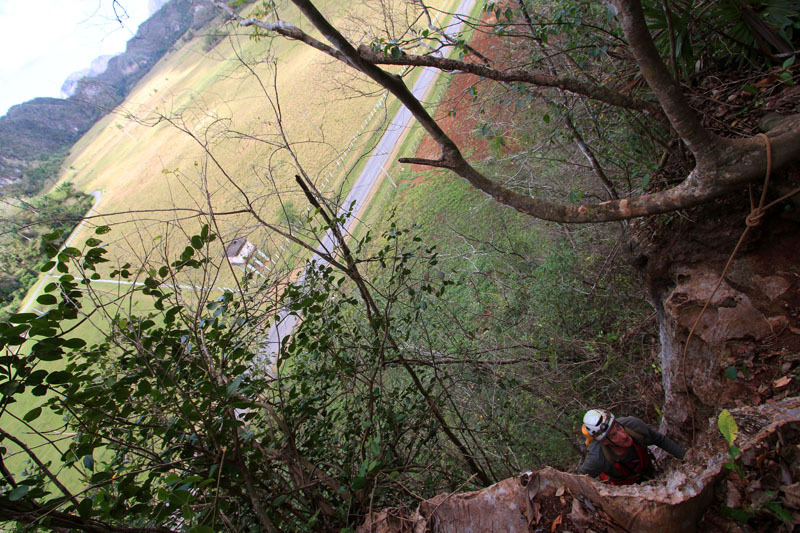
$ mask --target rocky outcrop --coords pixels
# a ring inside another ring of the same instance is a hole
[[[600,531],[621,532],[656,531],[663,533],[696,531],[698,522],[713,498],[716,484],[726,474],[725,463],[730,460],[726,443],[716,428],[718,421],[714,417],[705,424],[703,438],[695,446],[684,464],[645,484],[622,487],[609,486],[587,477],[560,472],[549,468],[505,480],[482,490],[458,494],[443,494],[422,502],[412,511],[394,508],[371,514],[357,532],[362,533],[464,533],[490,531],[527,533],[531,531]],[[733,416],[741,428],[737,441],[743,457],[758,450],[761,444],[788,427],[800,426],[800,398],[795,397],[769,404],[732,410]]]
[[[671,434],[681,436],[685,443],[691,442],[697,421],[713,415],[721,408],[760,404],[767,399],[798,393],[798,384],[787,374],[800,347],[800,277],[797,273],[796,251],[800,245],[796,220],[775,215],[749,233],[725,277],[720,280],[723,269],[744,226],[743,216],[708,220],[651,255],[647,274],[660,324],[662,379],[665,395],[664,411],[666,424]]]
[[[114,56],[108,55],[104,55],[96,58],[92,61],[90,67],[71,74],[63,83],[60,91],[62,98],[68,98],[74,94],[80,80],[87,77],[96,77],[102,74],[107,68],[109,60]]]
[[[76,82],[72,95],[68,99],[39,98],[11,107],[5,116],[0,117],[0,190],[21,180],[42,161],[68,148],[99,119],[123,101],[132,88],[187,30],[199,28],[209,23],[219,12],[205,0],[170,0],[141,25],[136,34],[127,44],[125,52],[110,59],[104,71],[96,76],[84,77]]]
[[[800,244],[797,215],[800,203],[788,204],[750,230],[725,277],[721,275],[745,226],[746,207],[730,201],[704,207],[690,214],[694,222],[675,217],[670,228],[655,219],[640,222],[641,243],[632,247],[634,261],[643,272],[660,325],[662,378],[665,393],[662,430],[683,443],[689,451],[685,460],[654,480],[637,486],[612,487],[588,478],[548,468],[474,492],[440,495],[420,503],[415,510],[387,509],[370,515],[359,531],[401,532],[536,531],[743,531],[730,515],[744,521],[761,520],[757,528],[788,532],[800,519],[800,382],[800,274],[796,257]],[[742,451],[733,462],[728,447],[716,424],[721,409],[729,409],[740,430],[735,444]],[[799,175],[788,175],[789,182],[795,183]]]

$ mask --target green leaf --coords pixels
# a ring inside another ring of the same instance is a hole
[[[542,119],[544,122],[549,124],[551,119],[550,118],[549,114],[545,114],[542,118]]]
[[[370,462],[367,469],[367,472],[372,475],[376,474],[380,469],[383,465],[383,464],[380,460],[376,459]]]
[[[57,231],[43,235],[42,238],[44,241],[48,241],[48,242],[57,240],[60,236],[61,236],[62,232],[61,230],[55,230]]]
[[[56,265],[55,261],[48,261],[39,268],[40,272],[48,272]]]
[[[722,514],[726,516],[730,517],[744,524],[753,516],[751,514],[741,509],[724,506],[722,509]]]
[[[187,504],[194,499],[189,491],[185,490],[175,490],[170,494],[168,499],[170,503],[176,506],[181,506]]]
[[[137,387],[138,393],[144,395],[149,394],[149,393],[152,389],[152,387],[149,381],[143,379],[143,380],[139,381]]]
[[[95,234],[101,235],[104,234],[109,233],[112,229],[108,226],[101,226],[95,229]]]
[[[725,371],[725,375],[727,379],[732,380],[736,380],[738,376],[738,370],[735,366],[731,365],[732,366],[727,367]]]
[[[47,256],[51,258],[56,256],[57,254],[58,256],[58,248],[52,244],[48,243],[43,246],[43,248]]]
[[[242,382],[244,376],[239,376],[226,387],[226,395],[231,396],[235,394],[239,389]]]
[[[78,338],[71,338],[64,341],[63,346],[68,348],[75,349],[79,349],[85,347],[87,343],[85,340]]]
[[[782,67],[784,69],[786,69],[790,67],[794,64],[796,58],[797,57],[793,55],[787,59],[783,62]]]
[[[38,317],[38,315],[34,313],[17,313],[19,314],[14,314],[9,317],[8,321],[12,323],[18,324],[30,322]]]
[[[726,409],[723,409],[718,418],[718,426],[729,445],[732,445],[738,434],[738,427],[730,412]]]
[[[93,501],[91,498],[85,498],[78,504],[78,514],[83,518],[87,518],[91,516]]]
[[[17,501],[24,497],[28,492],[30,487],[26,485],[19,485],[11,491],[8,495],[8,499],[13,502],[13,501]]]
[[[114,478],[112,477],[118,472],[100,471],[92,475],[90,479],[92,484],[101,483]]]
[[[191,237],[191,243],[192,247],[199,250],[203,247],[203,241],[201,237],[197,235]]]
[[[195,515],[195,513],[189,505],[187,504],[188,505],[183,505],[181,508],[181,512],[183,516],[184,520],[191,520]]]
[[[45,381],[49,384],[54,385],[67,383],[72,377],[72,373],[65,371],[55,371],[48,375]]]
[[[45,305],[49,305],[56,304],[58,300],[57,299],[54,295],[48,294],[44,294],[39,296],[36,300],[39,304]]]
[[[30,422],[34,420],[39,417],[42,411],[42,407],[37,407],[29,411],[23,416],[23,420],[27,422]]]
[[[60,348],[57,347],[50,350],[42,351],[38,351],[34,354],[38,360],[43,361],[55,361],[59,360],[63,358],[63,353]]]
[[[95,247],[101,244],[102,242],[101,240],[94,238],[90,238],[85,241],[85,244],[90,247]]]
[[[15,394],[20,387],[20,383],[15,381],[6,381],[0,385],[0,393],[7,396],[11,396]]]
[[[24,382],[28,385],[37,385],[41,384],[44,380],[48,373],[47,371],[42,369],[34,370],[30,375],[29,374]]]
[[[79,257],[81,256],[81,252],[79,249],[72,247],[67,247],[60,253],[62,253],[69,257]]]
[[[771,501],[773,502],[768,502],[763,506],[767,509],[771,511],[781,520],[787,523],[792,523],[793,519],[792,514],[787,511],[780,503],[776,501]]]
[[[367,483],[367,479],[364,477],[359,476],[354,479],[350,486],[352,490],[359,490],[364,487]]]

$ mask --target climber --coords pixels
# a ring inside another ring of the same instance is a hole
[[[652,429],[640,419],[630,416],[616,419],[611,412],[601,409],[591,409],[584,414],[582,430],[589,448],[587,456],[579,468],[578,473],[598,477],[601,481],[614,485],[625,485],[637,483],[652,478],[654,474],[653,460],[647,446],[656,445],[679,459],[683,459],[685,451],[681,446],[662,434]]]

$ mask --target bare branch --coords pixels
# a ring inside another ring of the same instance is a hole
[[[0,427],[0,436],[8,439],[21,448],[42,471],[47,476],[69,501],[77,508],[78,502],[74,495],[67,489],[30,448],[17,438],[4,430]]]
[[[669,212],[699,205],[724,195],[740,185],[759,179],[763,174],[766,163],[761,141],[757,139],[734,140],[722,139],[702,128],[698,118],[686,102],[678,86],[659,57],[645,24],[640,3],[634,0],[615,0],[622,26],[638,64],[674,128],[695,154],[698,166],[676,188],[654,194],[593,204],[571,205],[535,198],[512,190],[492,181],[473,167],[465,160],[458,147],[399,78],[383,70],[375,63],[379,59],[367,46],[356,50],[308,0],[292,0],[336,50],[288,29],[284,23],[261,23],[260,27],[306,42],[318,49],[349,64],[387,89],[406,106],[441,149],[441,156],[435,160],[403,159],[412,162],[451,169],[475,187],[498,201],[523,213],[542,219],[566,223],[607,222]],[[784,122],[782,128],[771,133],[774,150],[774,169],[796,159],[796,147],[800,141],[800,121],[793,118]],[[499,76],[499,72],[483,71],[479,64],[452,63],[427,56],[404,56],[414,58],[420,65],[469,69],[479,75],[493,74]],[[588,86],[557,84],[554,78],[534,78],[566,90],[578,89],[588,93]],[[601,90],[594,86],[591,88],[611,100],[621,96],[607,89]]]
[[[611,105],[650,113],[655,118],[663,118],[662,111],[656,103],[633,98],[608,87],[589,83],[570,77],[559,77],[537,71],[518,69],[501,70],[478,64],[430,55],[413,55],[403,54],[399,57],[395,58],[383,52],[376,52],[366,45],[361,45],[358,49],[360,56],[365,60],[375,64],[433,67],[445,71],[468,73],[501,82],[522,82],[541,87],[558,88],[582,96],[594,99]]]

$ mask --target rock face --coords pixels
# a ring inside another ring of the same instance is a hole
[[[83,77],[76,82],[71,96],[67,99],[39,98],[11,107],[6,115],[0,118],[0,190],[23,179],[24,174],[37,166],[38,162],[68,148],[100,118],[110,111],[124,99],[132,88],[188,29],[197,29],[210,22],[219,13],[209,2],[198,0],[171,0],[163,5],[148,20],[141,24],[136,34],[127,44],[125,52],[110,59],[102,73],[92,77]]]
[[[71,74],[63,83],[60,91],[62,98],[68,98],[74,94],[79,81],[86,77],[96,77],[102,74],[107,68],[109,60],[114,56],[108,55],[104,55],[96,58],[92,61],[90,67]]]
[[[716,430],[716,417],[705,423],[704,438],[696,444],[691,458],[678,469],[666,473],[658,479],[639,485],[616,487],[603,484],[588,477],[569,474],[548,468],[505,480],[482,490],[459,494],[443,494],[421,502],[414,512],[405,512],[401,509],[387,509],[370,515],[362,526],[357,529],[357,533],[465,533],[491,531],[527,533],[531,531],[613,531],[674,533],[695,531],[699,520],[713,496],[715,485],[725,473],[724,464],[728,459],[727,444]],[[800,425],[800,398],[795,397],[757,407],[745,407],[731,412],[742,428],[737,441],[744,455],[786,427]]]
[[[661,359],[665,402],[664,409],[666,424],[673,435],[682,435],[685,443],[691,440],[695,420],[714,415],[719,408],[761,404],[765,399],[797,392],[793,382],[777,388],[772,384],[785,373],[786,358],[800,350],[800,278],[797,273],[796,251],[800,245],[796,221],[775,216],[749,233],[724,279],[719,278],[744,224],[729,224],[727,218],[701,225],[684,243],[675,242],[664,248],[647,272],[660,325],[662,348]]]
[[[415,510],[389,509],[370,515],[358,531],[364,533],[504,531],[508,532],[551,531],[743,531],[734,521],[717,513],[707,513],[710,504],[752,511],[759,498],[779,494],[784,508],[800,511],[800,451],[795,450],[800,432],[800,385],[797,376],[800,360],[800,268],[796,259],[800,244],[797,220],[791,215],[800,211],[800,202],[766,218],[760,227],[752,228],[724,278],[721,274],[744,228],[744,207],[721,203],[690,214],[697,222],[674,228],[658,228],[659,221],[645,221],[647,241],[634,248],[634,259],[645,277],[660,324],[662,377],[665,394],[663,431],[686,445],[687,458],[651,482],[625,487],[608,486],[586,477],[560,472],[549,468],[469,493],[440,495],[420,503]],[[721,408],[729,409],[738,426],[739,468],[748,469],[743,480],[723,465],[731,460],[727,444],[716,425]],[[780,531],[791,531],[791,525],[782,524]]]

